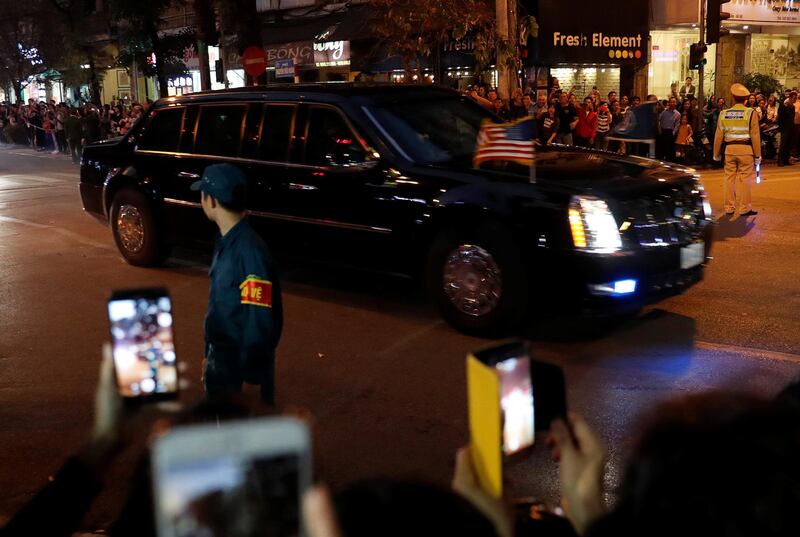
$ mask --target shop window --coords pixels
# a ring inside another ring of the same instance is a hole
[[[184,112],[184,108],[168,108],[155,111],[150,117],[143,131],[143,137],[138,147],[141,150],[164,151],[171,152],[177,150],[180,133]]]
[[[185,76],[168,80],[168,96],[179,96],[194,92],[194,82],[191,76]]]
[[[286,162],[288,158],[291,131],[296,110],[295,106],[276,105],[265,107],[263,124],[261,134],[259,155],[261,160],[275,162]]]
[[[310,115],[306,142],[305,163],[316,166],[348,166],[364,162],[366,158],[364,150],[351,130],[337,111],[327,108],[313,108]]]
[[[209,106],[201,108],[200,117],[196,138],[195,153],[200,154],[234,157],[238,157],[241,140],[242,126],[246,110],[246,106]]]

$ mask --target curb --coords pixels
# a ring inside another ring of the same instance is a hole
[[[67,158],[71,160],[70,154],[60,153],[53,155],[50,150],[40,151],[35,150],[29,146],[23,145],[0,144],[0,150],[5,151],[17,151],[22,150],[27,152],[31,155],[49,155],[53,157],[63,157]]]

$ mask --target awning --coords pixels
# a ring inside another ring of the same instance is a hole
[[[327,39],[332,41],[349,40],[370,39],[375,37],[371,27],[371,23],[377,15],[377,10],[371,6],[354,6],[347,12],[333,34]]]
[[[262,40],[264,45],[295,42],[300,41],[344,41],[370,38],[372,33],[370,27],[370,21],[375,12],[374,8],[367,6],[356,6],[348,9],[317,17],[310,17],[294,20],[286,20],[264,24],[262,30]]]

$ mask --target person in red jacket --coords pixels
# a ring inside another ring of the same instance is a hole
[[[579,108],[578,118],[578,122],[575,128],[574,135],[575,145],[590,148],[594,147],[598,120],[597,114],[594,110],[594,105],[591,97],[585,97],[583,106]]]

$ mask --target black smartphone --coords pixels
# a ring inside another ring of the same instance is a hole
[[[108,306],[114,363],[119,394],[129,402],[163,400],[178,397],[178,372],[173,330],[172,301],[164,288],[149,288],[114,291],[108,302]]]
[[[530,372],[532,381],[534,396],[534,415],[536,431],[548,431],[554,419],[567,419],[567,404],[565,378],[561,367],[552,363],[535,360],[531,360]]]
[[[534,445],[536,432],[548,431],[553,420],[566,417],[567,410],[565,381],[562,369],[555,364],[534,360],[528,343],[521,341],[511,341],[473,353],[481,362],[496,369],[499,378],[502,420],[502,449],[504,455],[509,456],[529,449]]]

